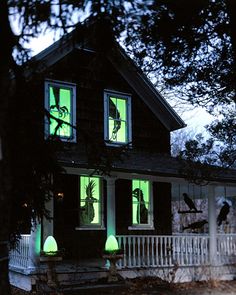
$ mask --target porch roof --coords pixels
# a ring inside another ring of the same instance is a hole
[[[134,150],[130,149],[123,155],[121,159],[114,161],[111,166],[111,172],[114,171],[128,173],[133,173],[171,178],[185,179],[190,180],[201,181],[216,182],[221,183],[236,184],[236,170],[207,165],[204,165],[172,157],[166,154],[159,154],[159,153]],[[98,170],[100,166],[90,166],[86,152],[70,151],[68,150],[64,153],[60,153],[59,158],[61,164],[68,167],[92,169]]]

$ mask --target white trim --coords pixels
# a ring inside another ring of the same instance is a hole
[[[105,89],[104,90],[104,139],[107,146],[119,146],[131,143],[132,141],[132,128],[131,109],[131,94],[127,93],[124,93],[116,91]],[[127,121],[126,119],[127,125],[127,135],[126,142],[114,142],[109,140],[109,97],[114,95],[118,98],[121,98],[126,100],[127,112]]]
[[[76,126],[76,84],[74,83],[61,81],[55,80],[46,79],[44,85],[45,83],[45,105],[44,105],[47,110],[49,110],[49,86],[56,86],[66,88],[71,90],[71,96],[72,94],[71,101],[71,111],[70,109],[71,117],[71,125]],[[72,131],[72,135],[71,138],[60,136],[59,136],[62,141],[69,142],[76,142],[76,129],[71,127]],[[49,128],[50,124],[47,117],[45,115],[45,125],[44,123],[45,129],[45,139],[47,139],[50,134]]]
[[[83,231],[94,230],[106,230],[106,228],[104,227],[75,227],[75,230]]]
[[[52,79],[46,78],[45,81],[46,82],[50,84],[53,84],[59,86],[63,85],[66,86],[72,87],[76,87],[77,84],[76,83],[64,81]]]
[[[116,178],[110,177],[106,177],[107,191],[107,213],[107,237],[108,237],[111,235],[116,235],[116,201],[115,188]]]
[[[155,230],[155,228],[154,227],[150,225],[151,226],[146,225],[148,226],[145,225],[145,226],[142,225],[136,226],[132,225],[134,226],[130,226],[129,225],[128,230],[139,230],[139,231],[143,230],[147,231],[145,230]]]

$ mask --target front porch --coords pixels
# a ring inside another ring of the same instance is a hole
[[[108,269],[102,255],[107,237],[113,235],[117,237],[119,247],[123,250],[124,256],[117,264],[119,274],[124,278],[133,278],[137,276],[157,276],[167,281],[182,282],[196,280],[202,280],[217,277],[217,279],[233,279],[236,273],[236,235],[235,231],[236,197],[236,188],[235,183],[231,184],[215,182],[203,187],[191,184],[180,178],[170,178],[147,175],[134,175],[122,173],[107,177],[99,182],[101,185],[100,210],[93,210],[100,224],[87,224],[87,227],[77,225],[81,220],[79,213],[85,211],[78,198],[79,193],[84,175],[89,175],[87,170],[70,169],[64,180],[62,190],[63,199],[52,198],[46,205],[51,214],[52,220],[43,219],[32,229],[30,234],[22,236],[17,249],[10,252],[10,259],[9,263],[11,284],[29,290],[40,281],[46,281],[47,265],[39,260],[43,244],[47,237],[51,235],[55,237],[60,248],[64,248],[66,252],[65,257],[55,265],[57,279],[61,285],[74,284],[95,281],[108,276]],[[144,221],[137,222],[138,210],[136,198],[132,196],[134,180],[135,179],[142,183],[148,183],[148,190],[143,186],[143,192],[147,192],[146,211],[148,211],[148,218]],[[226,201],[230,206],[230,211],[227,217],[219,225],[217,221],[220,210]],[[183,198],[184,193],[188,193],[194,202],[198,210],[186,210],[187,206]],[[197,223],[203,223],[199,228],[192,226]]]
[[[210,241],[208,235],[189,235],[167,235],[161,236],[119,235],[117,238],[120,248],[124,250],[124,258],[117,263],[119,273],[123,278],[149,275],[154,276],[158,276],[166,280],[180,282],[195,280],[208,279],[213,276],[217,276],[217,279],[233,279],[235,274],[236,254],[236,234],[218,234],[217,239],[216,252],[213,258],[210,253]],[[31,290],[32,286],[41,281],[46,281],[46,265],[41,263],[32,268],[32,260],[30,246],[31,235],[22,235],[18,249],[11,251],[9,264],[10,272],[10,279],[12,284],[27,290]],[[101,257],[100,259],[71,261],[65,260],[57,263],[55,267],[58,281],[62,285],[66,285],[81,284],[98,280],[107,277],[108,271],[105,265],[106,261]]]

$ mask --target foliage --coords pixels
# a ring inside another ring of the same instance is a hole
[[[235,92],[234,85],[234,72],[231,70],[234,65],[234,54],[232,44],[232,37],[230,17],[226,3],[227,1],[177,1],[152,1],[145,11],[134,17],[129,23],[127,27],[128,31],[126,41],[138,63],[142,65],[145,72],[154,71],[161,73],[163,78],[167,85],[176,86],[180,85],[187,88],[188,92],[194,95],[189,99],[193,102],[205,106],[208,104],[209,109],[214,106],[231,102],[234,97]]]
[[[127,26],[127,35],[125,41],[126,46],[138,64],[142,66],[143,70],[150,75],[155,76],[173,90],[194,105],[200,105],[217,117],[217,123],[215,122],[208,128],[217,145],[219,140],[223,143],[221,147],[222,151],[221,159],[231,163],[235,163],[235,138],[231,138],[233,132],[235,135],[235,101],[236,69],[235,65],[236,59],[236,36],[234,28],[235,22],[235,1],[227,0],[213,1],[215,0],[193,1],[182,0],[178,1],[171,0],[167,1],[149,1],[145,11],[130,10],[130,20]]]
[[[17,64],[22,64],[30,58],[30,52],[25,46],[30,39],[49,30],[59,30],[60,34],[64,34],[74,28],[80,21],[83,13],[87,13],[96,18],[103,16],[109,16],[114,32],[117,36],[123,35],[127,49],[135,60],[143,69],[147,73],[153,73],[171,87],[183,87],[188,93],[188,99],[191,103],[205,106],[209,112],[222,116],[209,129],[212,135],[218,140],[223,141],[224,145],[220,146],[221,160],[234,163],[235,159],[235,80],[236,43],[235,30],[236,14],[235,1],[229,0],[196,0],[192,1],[182,0],[155,1],[95,0],[57,0],[53,1],[45,0],[0,0],[0,43],[4,45],[0,49],[1,56],[0,63],[0,146],[3,157],[0,168],[1,181],[0,190],[0,206],[4,211],[0,218],[0,223],[7,225],[0,230],[0,241],[5,240],[8,233],[18,233],[20,227],[22,214],[26,214],[29,219],[46,214],[43,196],[50,197],[49,174],[55,173],[59,170],[53,155],[57,147],[52,143],[45,142],[38,125],[43,115],[37,109],[32,96],[32,91],[26,87],[25,80],[22,70]],[[200,164],[204,153],[209,153],[214,145],[212,139],[199,147],[199,141],[193,141],[187,144],[186,158],[196,158]],[[96,169],[102,164],[106,172],[112,165],[113,155],[103,148],[98,153],[90,158]],[[9,17],[17,20],[17,32],[14,33],[9,21]],[[212,151],[206,161],[211,163],[215,155]],[[93,142],[88,150],[93,151],[97,149]],[[0,279],[0,287],[5,286]],[[127,32],[122,35],[125,28]],[[5,271],[0,268],[0,273]]]
[[[171,154],[174,158],[175,157],[179,156],[182,150],[184,150],[185,146],[185,144],[187,141],[192,139],[196,135],[196,131],[192,129],[193,130],[188,130],[186,128],[178,130],[177,130],[171,133]]]

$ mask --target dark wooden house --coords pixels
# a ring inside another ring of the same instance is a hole
[[[170,156],[170,132],[176,129],[184,127],[183,122],[159,93],[125,53],[123,49],[113,40],[108,27],[98,23],[79,28],[73,33],[49,47],[34,59],[42,65],[41,74],[41,88],[39,94],[45,101],[45,106],[52,116],[63,120],[71,125],[64,124],[58,127],[58,122],[52,118],[45,121],[45,137],[55,135],[64,143],[65,150],[58,155],[59,160],[67,172],[54,179],[56,191],[53,207],[53,234],[58,242],[59,247],[65,248],[66,258],[87,258],[100,257],[108,234],[148,234],[152,235],[163,234],[171,234],[171,189],[170,184],[155,180],[156,172],[152,170],[150,154],[155,157]],[[99,173],[107,168],[109,176]],[[136,157],[140,164],[140,169],[136,167]]]
[[[49,47],[32,59],[31,64],[26,73],[26,77],[30,79],[37,74],[39,78],[35,95],[39,97],[51,116],[50,120],[45,117],[45,139],[56,136],[63,142],[63,149],[56,155],[65,172],[53,179],[55,190],[53,199],[46,204],[51,213],[52,220],[42,220],[33,234],[39,233],[41,241],[37,249],[41,248],[48,235],[54,235],[60,249],[64,249],[64,260],[81,262],[95,260],[102,257],[106,240],[109,235],[117,236],[120,246],[127,254],[122,262],[124,267],[137,267],[174,266],[174,258],[169,258],[170,253],[179,257],[182,245],[194,249],[193,239],[188,244],[181,244],[180,237],[172,237],[171,184],[173,180],[184,181],[179,172],[179,163],[170,155],[170,132],[185,127],[184,123],[172,108],[154,87],[148,79],[113,38],[108,25],[101,22],[93,23],[89,21]],[[208,242],[204,236],[198,244],[209,250]],[[235,182],[235,176],[230,175],[225,178],[225,182],[231,183]],[[33,264],[37,261],[37,250],[34,255],[30,251]],[[214,236],[214,224],[210,232]],[[12,267],[16,264],[12,255]],[[216,245],[211,242],[212,252]],[[176,252],[172,249],[176,244]]]

